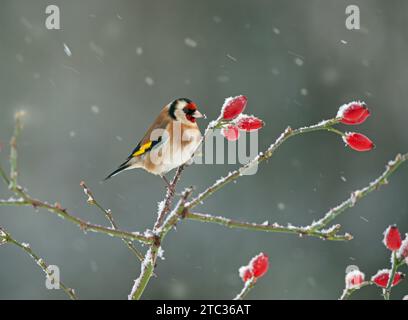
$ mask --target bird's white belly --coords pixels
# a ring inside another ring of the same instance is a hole
[[[195,133],[195,132],[183,138],[184,144],[178,143],[173,143],[173,148],[171,148],[169,142],[162,146],[162,157],[161,170],[165,173],[171,171],[171,170],[180,166],[190,160],[196,150],[201,139],[201,135],[199,132]]]

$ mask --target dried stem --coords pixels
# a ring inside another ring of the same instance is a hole
[[[21,243],[13,238],[10,233],[1,228],[0,229],[0,240],[4,239],[0,243],[0,244],[4,243],[8,243],[13,244],[20,248],[30,256],[43,271],[47,277],[52,277],[52,272],[48,269],[48,265],[44,261],[44,260],[37,255],[31,248],[29,244]],[[59,284],[63,291],[68,295],[70,299],[74,300],[78,299],[73,289],[68,287],[60,280]]]

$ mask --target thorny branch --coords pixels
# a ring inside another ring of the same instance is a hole
[[[176,188],[185,166],[179,167],[167,191],[165,199],[160,203],[160,208],[157,219],[152,230],[147,230],[143,233],[122,231],[118,229],[109,211],[97,204],[98,208],[102,210],[111,224],[111,228],[104,227],[87,222],[71,214],[58,203],[54,205],[32,198],[17,182],[18,173],[17,168],[17,138],[21,129],[21,114],[17,114],[15,131],[11,141],[10,172],[10,179],[0,166],[0,175],[11,191],[16,195],[18,199],[11,198],[7,200],[0,200],[0,205],[27,206],[45,209],[77,225],[85,231],[91,231],[103,233],[120,238],[128,244],[136,240],[149,246],[141,265],[141,272],[139,278],[135,282],[129,297],[131,299],[140,299],[150,279],[153,275],[156,262],[161,250],[161,244],[166,235],[177,223],[181,219],[187,219],[218,224],[229,227],[254,230],[258,231],[287,233],[311,236],[329,240],[349,240],[353,237],[349,234],[337,235],[341,225],[336,225],[326,228],[330,222],[347,209],[353,206],[357,201],[387,182],[387,178],[404,162],[408,159],[408,154],[398,155],[395,160],[390,162],[382,175],[364,188],[353,193],[350,198],[331,210],[321,219],[306,227],[283,226],[276,224],[260,224],[245,222],[241,222],[222,217],[205,214],[191,212],[191,210],[200,204],[206,199],[229,183],[237,179],[248,170],[271,157],[282,144],[291,137],[302,134],[317,131],[329,131],[339,134],[332,126],[341,120],[337,117],[311,126],[298,128],[294,130],[288,127],[269,148],[246,164],[217,181],[191,200],[187,201],[192,192],[192,188],[187,188],[182,194],[176,206],[171,210],[172,202],[176,194]],[[222,121],[220,117],[209,125],[205,132],[203,141],[211,130],[218,127]],[[243,298],[253,285],[243,288],[243,292],[237,296]]]

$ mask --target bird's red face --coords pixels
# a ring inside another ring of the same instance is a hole
[[[183,111],[187,120],[193,123],[195,123],[197,118],[202,118],[203,116],[198,110],[196,104],[192,102],[189,102],[183,109]]]

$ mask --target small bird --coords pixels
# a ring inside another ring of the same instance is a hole
[[[196,118],[201,118],[204,116],[198,110],[196,104],[189,99],[185,98],[180,98],[173,101],[164,107],[156,119],[147,131],[141,140],[125,161],[114,171],[105,178],[106,180],[125,170],[137,168],[142,168],[150,173],[161,176],[169,187],[169,183],[164,174],[178,167],[190,160],[196,150],[201,142],[202,136],[199,128],[196,122]]]

